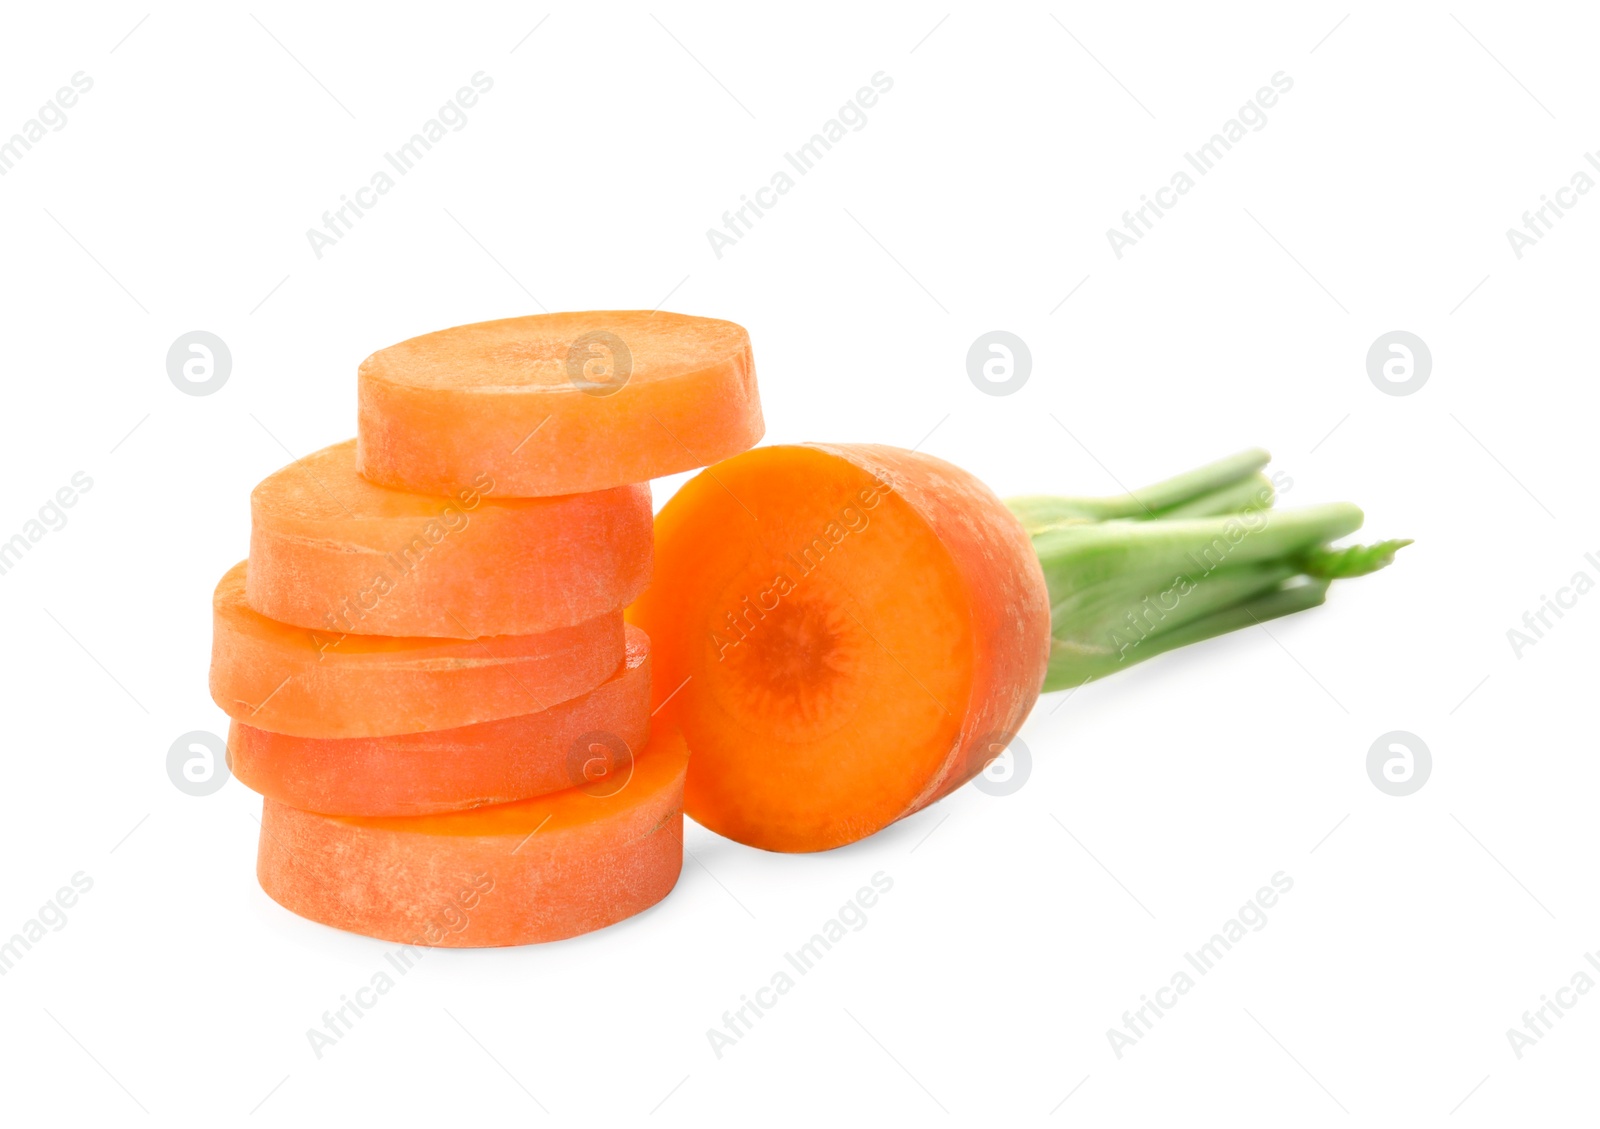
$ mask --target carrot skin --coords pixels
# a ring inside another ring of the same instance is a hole
[[[688,753],[678,735],[665,731],[636,757],[631,774],[616,791],[573,789],[511,804],[431,816],[383,818],[319,815],[265,800],[257,872],[263,891],[290,911],[323,924],[404,945],[450,947],[489,947],[553,941],[596,930],[638,913],[663,899],[676,883],[682,864],[682,787]]]
[[[541,712],[444,730],[391,736],[319,739],[278,734],[234,720],[228,736],[228,764],[234,776],[247,787],[287,806],[325,813],[380,816],[421,815],[516,801],[581,785],[594,772],[593,758],[616,746],[636,750],[644,747],[649,733],[649,639],[642,630],[628,626],[628,659],[613,677],[590,692]]]

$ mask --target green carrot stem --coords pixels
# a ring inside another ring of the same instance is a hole
[[[1275,487],[1269,478],[1259,473],[1161,512],[1161,519],[1203,517],[1269,508],[1275,500]]]
[[[1269,463],[1271,456],[1267,451],[1258,448],[1240,452],[1134,492],[1131,496],[1144,515],[1159,514],[1228,486],[1250,479]]]
[[[1272,486],[1259,473],[1268,456],[1251,450],[1122,498],[1088,499],[1029,497],[1008,503],[1029,528],[1050,595],[1053,643],[1045,690],[1073,687],[1171,649],[1321,603],[1331,580],[1362,575],[1387,565],[1406,540],[1335,549],[1330,544],[1361,527],[1360,509],[1344,502],[1283,511],[1271,510]]]
[[[1031,535],[1057,525],[1088,521],[1094,522],[1125,518],[1147,519],[1162,516],[1163,512],[1198,500],[1223,489],[1252,479],[1271,459],[1265,450],[1253,448],[1128,494],[1108,497],[1074,497],[1032,496],[1010,499],[1007,503]]]

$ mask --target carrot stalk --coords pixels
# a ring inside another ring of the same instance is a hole
[[[1007,505],[1031,535],[1057,525],[1088,521],[1104,521],[1122,518],[1145,519],[1169,516],[1186,507],[1200,506],[1203,513],[1223,512],[1214,508],[1205,508],[1206,501],[1258,480],[1259,473],[1271,458],[1267,451],[1252,448],[1129,494],[1107,497],[1026,496],[1007,500]],[[1260,480],[1266,487],[1268,501],[1272,496],[1270,485]]]
[[[1007,503],[1029,533],[1043,569],[1051,605],[1052,647],[1044,691],[1070,688],[1181,646],[1320,604],[1331,580],[1364,575],[1390,563],[1405,540],[1335,549],[1330,544],[1361,527],[1363,513],[1348,502],[1273,511],[1273,486],[1260,472],[1269,455],[1252,449],[1133,493],[1109,498],[1020,497]]]
[[[1270,504],[1275,497],[1275,489],[1270,479],[1261,474],[1256,474],[1160,512],[1161,518],[1203,517],[1229,513],[1236,513]]]

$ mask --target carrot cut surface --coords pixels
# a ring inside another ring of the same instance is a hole
[[[641,629],[628,626],[626,663],[608,681],[584,695],[537,713],[440,731],[371,738],[318,739],[277,734],[235,720],[228,738],[228,764],[241,783],[276,802],[311,811],[347,815],[420,815],[516,801],[582,785],[609,767],[609,762],[643,748],[649,729],[649,639]]]
[[[603,785],[572,789],[515,803],[439,815],[381,818],[319,815],[265,799],[257,874],[265,893],[295,914],[335,927],[402,944],[463,947],[516,945],[572,937],[622,920],[660,901],[675,885],[682,863],[682,792],[688,753],[681,737],[667,729]]]
[[[501,485],[489,474],[478,475],[448,498],[382,488],[356,472],[356,441],[350,440],[314,453],[265,478],[251,495],[252,527],[246,597],[252,609],[284,623],[330,633],[464,638],[537,633],[572,625],[624,606],[649,582],[653,519],[648,484],[618,486],[596,492],[537,499],[497,497]]]
[[[210,675],[211,696],[229,716],[261,729],[302,737],[372,737],[446,729],[537,712],[593,689],[616,672],[625,654],[623,617],[620,611],[540,634],[488,636],[478,640],[370,636],[313,631],[272,620],[251,609],[246,602],[246,561],[223,576],[213,596],[213,648]]]
[[[761,448],[729,460],[687,482],[657,516],[655,577],[628,614],[651,635],[657,721],[680,727],[692,752],[685,809],[698,823],[740,842],[777,851],[818,851],[858,840],[946,795],[978,772],[1009,743],[1039,693],[1050,650],[1049,604],[1041,568],[1021,525],[979,480],[936,458],[888,447],[807,445]]]
[[[764,431],[748,334],[735,323],[663,312],[603,311],[538,315],[472,324],[417,337],[377,352],[361,364],[358,376],[358,466],[363,475],[382,485],[435,494],[453,494],[486,474],[495,481],[497,496],[543,496],[595,491],[703,466],[751,447]]]

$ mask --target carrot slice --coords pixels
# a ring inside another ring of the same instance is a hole
[[[1037,698],[1046,668],[1050,635],[1049,606],[1041,567],[1020,524],[979,480],[942,460],[889,447],[808,445],[762,448],[727,461],[686,483],[657,516],[655,578],[629,614],[653,638],[654,698],[663,721],[680,726],[694,755],[686,792],[687,811],[697,822],[743,843],[778,851],[822,850],[858,840],[939,799],[978,773],[1009,741]]]
[[[280,735],[236,720],[230,727],[227,764],[241,783],[275,801],[311,811],[350,815],[419,815],[515,801],[583,784],[625,751],[642,748],[649,732],[649,639],[645,632],[630,625],[627,629],[627,657],[622,669],[595,690],[541,712],[440,731],[371,738],[318,739]]]
[[[245,598],[247,562],[241,562],[221,578],[213,597],[214,636],[210,680],[211,696],[229,716],[266,730],[303,737],[372,737],[444,729],[535,712],[593,689],[615,672],[624,658],[624,627],[620,611],[540,634],[491,636],[476,640],[324,634],[277,622],[249,609]]]
[[[499,498],[499,483],[485,474],[448,499],[379,487],[357,474],[355,439],[313,453],[264,479],[251,494],[252,529],[246,597],[254,610],[288,624],[335,633],[471,638],[487,635],[532,634],[575,624],[624,606],[648,583],[651,558],[651,508],[649,484],[620,486],[598,492],[539,499]]]
[[[257,867],[260,884],[270,897],[298,915],[335,927],[403,944],[455,947],[503,946],[555,940],[595,930],[640,912],[662,899],[676,883],[682,863],[682,791],[688,752],[680,736],[667,729],[633,759],[631,775],[608,789],[572,789],[515,803],[439,815],[382,818],[319,815],[265,799]]]
[[[358,464],[362,474],[383,485],[436,494],[452,494],[487,473],[501,496],[543,496],[601,490],[706,465],[751,447],[764,431],[749,340],[744,328],[730,322],[652,311],[600,311],[538,315],[472,324],[424,335],[381,350],[361,363],[358,380],[359,431]]]

